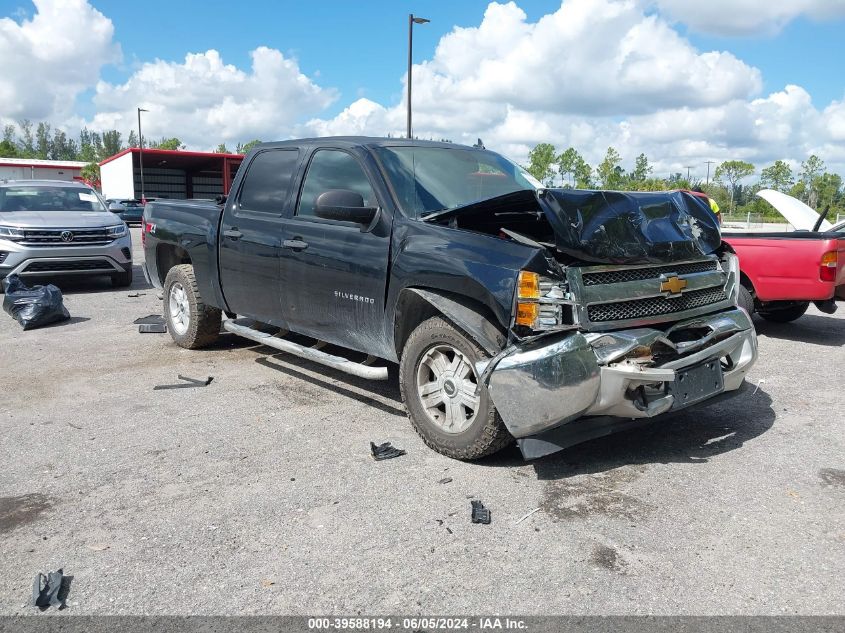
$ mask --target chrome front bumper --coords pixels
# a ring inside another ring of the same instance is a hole
[[[681,321],[665,331],[645,328],[603,333],[568,333],[551,340],[545,337],[528,344],[509,347],[491,361],[477,368],[508,430],[517,439],[530,437],[568,424],[579,418],[586,418],[574,426],[583,427],[593,415],[596,421],[608,417],[630,419],[651,418],[686,405],[669,391],[678,391],[674,381],[686,370],[711,362],[721,362],[723,386],[702,402],[713,397],[737,391],[757,356],[756,336],[749,316],[741,308]],[[669,354],[673,359],[658,366],[649,366],[647,359],[657,350]]]

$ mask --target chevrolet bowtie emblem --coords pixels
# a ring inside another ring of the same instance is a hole
[[[667,292],[671,294],[678,294],[687,287],[688,283],[686,280],[676,276],[671,276],[661,282],[660,289],[661,292]]]

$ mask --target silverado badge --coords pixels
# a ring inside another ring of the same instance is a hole
[[[661,281],[660,290],[662,292],[666,292],[670,293],[670,296],[679,294],[687,287],[688,283],[686,280],[674,275]]]

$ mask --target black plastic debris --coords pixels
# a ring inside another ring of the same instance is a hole
[[[70,319],[70,315],[63,303],[63,297],[59,288],[52,284],[27,287],[18,275],[14,274],[5,278],[2,283],[4,289],[3,310],[17,320],[24,330],[30,330],[50,324]]]
[[[167,328],[166,324],[162,323],[146,323],[139,325],[139,333],[167,333]]]
[[[373,441],[370,444],[373,458],[377,461],[380,461],[397,457],[407,454],[405,450],[399,449],[392,446],[390,442],[386,442],[377,446]]]
[[[444,478],[439,480],[438,483],[441,484],[447,484],[452,482],[454,480],[450,477],[446,477]]]
[[[481,501],[477,500],[471,501],[472,510],[471,519],[472,523],[485,524],[491,524],[491,515],[490,510],[485,507]]]
[[[34,579],[32,587],[32,606],[38,607],[43,610],[52,606],[57,607],[61,609],[64,605],[64,600],[65,596],[60,596],[60,594],[64,580],[63,569],[45,574],[39,573]]]
[[[127,297],[132,298],[136,298],[138,297],[143,296],[147,293],[141,292],[134,292],[136,293],[131,293],[127,295]]]
[[[213,381],[214,377],[210,376],[205,379],[196,379],[177,374],[177,378],[186,382],[180,384],[158,385],[154,386],[154,390],[178,389],[185,388],[191,388],[208,386]]]
[[[152,314],[144,317],[140,317],[133,321],[133,324],[162,324],[165,322],[163,316],[158,314]]]

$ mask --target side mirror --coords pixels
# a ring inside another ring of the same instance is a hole
[[[316,200],[315,209],[316,216],[326,219],[353,222],[364,225],[369,225],[375,217],[378,207],[366,207],[362,196],[358,193],[348,190],[329,190],[319,195]]]
[[[120,213],[124,211],[125,210],[122,204],[113,202],[108,205],[108,210],[111,212],[116,213]]]

